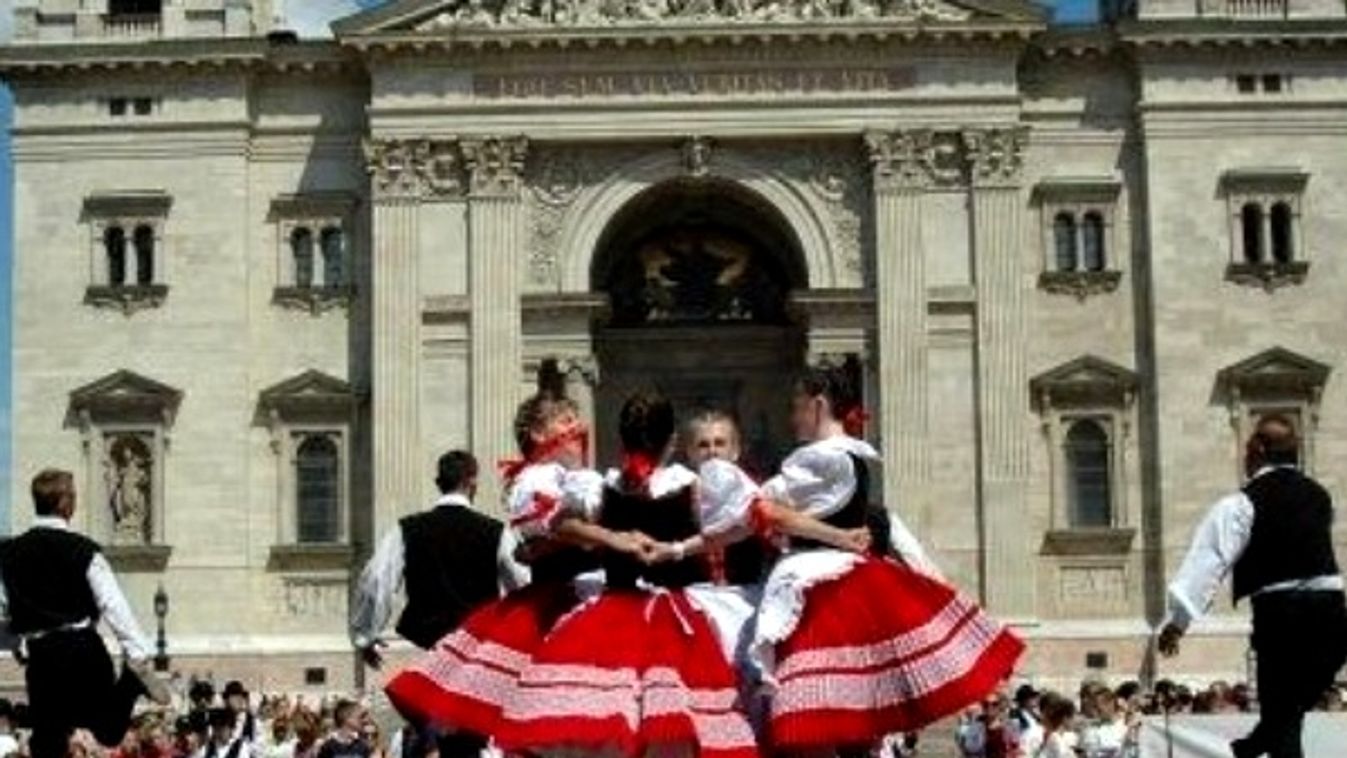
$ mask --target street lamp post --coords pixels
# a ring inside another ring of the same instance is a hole
[[[168,672],[170,661],[167,651],[167,645],[165,627],[165,621],[169,608],[169,598],[161,583],[154,596],[154,611],[158,622],[156,647],[157,651],[154,661],[154,669],[159,672]]]

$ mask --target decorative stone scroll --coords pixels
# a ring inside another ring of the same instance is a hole
[[[450,30],[464,28],[608,27],[619,26],[759,24],[817,24],[835,21],[899,20],[922,21],[966,21],[973,16],[967,9],[939,0],[462,0],[421,25],[417,31]]]
[[[463,193],[466,188],[463,153],[458,142],[454,140],[413,139],[409,140],[385,139],[366,140],[364,147],[367,165],[376,193],[387,196],[456,195]]]
[[[968,129],[963,131],[963,141],[967,154],[970,173],[970,182],[975,186],[1005,186],[1018,184],[1022,170],[1028,135],[1027,127],[1019,126]]]
[[[464,164],[470,176],[470,192],[474,195],[510,196],[519,192],[528,145],[526,137],[521,136],[464,139],[460,143]]]
[[[863,135],[877,191],[892,191],[900,189],[953,184],[963,179],[965,158],[959,134],[955,132],[939,132],[928,129],[913,129],[888,132],[871,131]]]

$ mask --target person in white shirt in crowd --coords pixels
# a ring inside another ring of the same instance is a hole
[[[97,543],[72,531],[69,523],[76,510],[76,492],[72,473],[49,469],[34,477],[31,488],[36,517],[30,530],[0,545],[0,611],[10,635],[19,639],[17,655],[26,665],[25,675],[33,734],[30,743],[32,758],[64,758],[73,732],[87,728],[100,743],[110,747],[119,744],[127,731],[135,701],[144,694],[163,706],[171,702],[171,692],[149,667],[150,646]],[[119,642],[125,662],[119,678],[97,629],[99,621],[105,621]]]
[[[986,758],[987,734],[985,715],[980,704],[967,708],[961,715],[955,733],[955,742],[962,758]]]
[[[248,743],[236,735],[237,722],[235,713],[225,706],[209,710],[209,737],[202,747],[197,758],[249,758]]]
[[[1027,744],[1039,744],[1042,740],[1043,729],[1039,720],[1039,704],[1041,693],[1030,684],[1023,684],[1017,688],[1014,697],[1014,706],[1011,710],[1007,722],[1008,742],[1013,745],[1022,747]]]
[[[1245,469],[1248,480],[1242,489],[1219,500],[1198,526],[1190,548],[1168,590],[1170,617],[1159,632],[1158,647],[1163,655],[1174,656],[1189,625],[1206,612],[1220,583],[1232,573],[1235,602],[1252,597],[1253,619],[1252,645],[1258,656],[1257,685],[1261,707],[1260,720],[1250,734],[1231,743],[1235,758],[1301,758],[1303,715],[1315,705],[1347,660],[1347,601],[1332,542],[1333,507],[1329,492],[1299,470],[1300,446],[1294,425],[1287,418],[1273,415],[1261,419],[1246,446]]]
[[[1055,693],[1050,692],[1041,694],[1039,708],[1041,719],[1042,732],[1028,737],[1020,746],[1021,754],[1026,758],[1077,758],[1075,733],[1072,727],[1072,722],[1076,714],[1076,706],[1068,699]]]
[[[1111,688],[1101,682],[1087,682],[1081,689],[1081,711],[1088,714],[1088,720],[1081,725],[1079,744],[1082,758],[1121,758],[1129,741],[1129,725],[1118,698]]]
[[[227,682],[222,692],[225,707],[233,716],[235,725],[233,737],[241,743],[241,754],[238,758],[249,758],[262,755],[266,737],[251,706],[250,694],[240,681],[235,680]]]

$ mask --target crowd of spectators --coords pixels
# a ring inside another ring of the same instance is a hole
[[[956,744],[962,758],[1133,758],[1139,755],[1139,734],[1143,717],[1185,714],[1235,714],[1256,711],[1256,698],[1248,684],[1218,681],[1199,689],[1161,679],[1148,691],[1137,682],[1126,682],[1115,688],[1096,680],[1086,680],[1073,698],[1051,691],[1042,692],[1029,685],[1020,686],[1012,696],[998,692],[961,715],[955,734]],[[1335,686],[1326,693],[1318,709],[1325,711],[1345,711],[1343,690]]]
[[[420,736],[407,730],[384,733],[367,704],[356,698],[333,695],[317,698],[265,695],[255,698],[238,682],[230,682],[218,693],[210,681],[191,682],[180,706],[169,709],[148,709],[135,716],[123,742],[114,748],[101,747],[89,732],[77,731],[70,742],[70,758],[402,758],[410,740],[418,740]],[[26,757],[25,708],[0,699],[0,758]],[[418,751],[415,755],[435,758],[432,748]]]

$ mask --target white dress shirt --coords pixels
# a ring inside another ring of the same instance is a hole
[[[350,631],[353,644],[362,650],[375,643],[391,616],[394,597],[403,584],[405,564],[405,545],[399,524],[383,537],[361,575],[353,610]],[[514,554],[519,542],[516,531],[508,526],[502,529],[496,556],[498,585],[502,594],[524,586],[530,581],[530,569],[515,560]],[[471,507],[470,499],[459,493],[449,493],[435,502],[433,507]]]
[[[87,570],[86,576],[102,618],[117,639],[125,657],[131,661],[147,660],[151,653],[150,643],[143,633],[118,583],[111,567],[100,551],[94,555]],[[32,529],[52,529],[71,531],[68,522],[63,518],[51,516],[39,516],[33,522]],[[2,580],[0,582],[0,618],[8,625],[8,601]],[[71,628],[93,627],[94,619],[70,625]]]
[[[1241,491],[1219,499],[1198,526],[1188,553],[1168,589],[1170,612],[1169,622],[1183,630],[1207,612],[1219,587],[1249,545],[1252,536],[1255,508],[1249,498]],[[1276,583],[1260,589],[1253,594],[1302,590],[1343,590],[1344,583],[1340,574]],[[1255,473],[1253,479],[1265,474],[1277,467],[1267,466]]]

